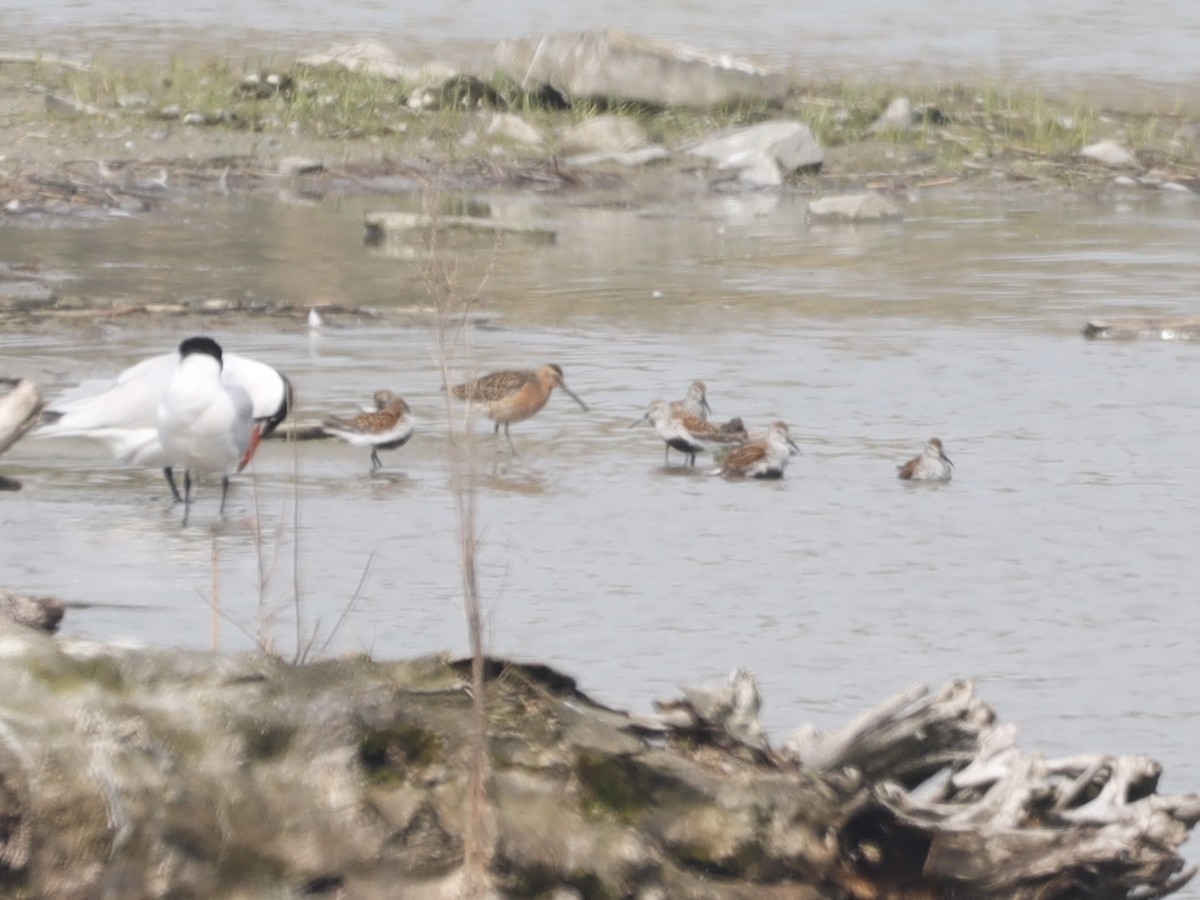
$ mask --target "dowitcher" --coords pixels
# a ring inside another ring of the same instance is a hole
[[[184,468],[183,525],[187,524],[190,501],[191,476],[193,472],[221,473],[222,478],[221,513],[224,509],[230,474],[241,470],[253,456],[262,434],[262,423],[254,421],[252,400],[244,387],[222,381],[222,349],[209,337],[194,337],[181,342],[179,349],[180,360],[158,405],[157,414],[157,431],[167,467],[178,466]]]
[[[696,454],[704,451],[707,443],[737,443],[746,439],[747,435],[740,419],[735,418],[722,425],[708,422],[703,417],[680,412],[675,404],[660,400],[655,400],[649,406],[644,416],[630,425],[631,428],[649,420],[665,443],[664,462],[669,462],[669,451],[674,449],[688,456],[688,466],[694,466]]]
[[[922,481],[947,481],[951,479],[953,462],[945,455],[941,440],[934,436],[925,445],[921,454],[898,467],[898,477],[903,480]]]
[[[86,382],[55,403],[44,414],[44,425],[35,433],[40,437],[81,437],[101,442],[119,461],[140,466],[161,467],[175,500],[182,501],[159,437],[157,416],[160,403],[182,361],[178,351],[148,358],[122,371],[115,379],[99,386],[92,382]],[[253,418],[261,424],[262,437],[268,435],[286,418],[293,400],[292,384],[283,374],[265,363],[232,353],[221,353],[220,380],[228,385],[235,385],[247,393],[251,400]]]
[[[456,398],[479,404],[486,416],[495,422],[494,433],[498,434],[501,424],[511,449],[515,452],[509,433],[509,424],[530,418],[545,406],[554,388],[559,387],[586,412],[589,407],[565,385],[562,368],[555,364],[547,364],[536,370],[507,370],[490,373],[472,381],[454,386],[450,389]]]
[[[763,433],[758,434],[739,446],[731,449],[720,458],[717,472],[727,476],[765,479],[782,477],[790,456],[794,452],[799,452],[799,448],[790,437],[786,423],[777,420]]]
[[[373,396],[375,410],[360,413],[351,418],[331,417],[323,423],[323,430],[354,446],[371,447],[371,467],[373,473],[383,467],[377,451],[396,449],[407,443],[413,433],[414,425],[409,406],[403,398],[388,390],[377,390]]]

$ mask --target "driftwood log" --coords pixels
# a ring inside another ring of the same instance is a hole
[[[44,404],[38,386],[29,380],[6,377],[0,377],[0,453],[1,455],[38,422]],[[0,475],[0,490],[19,490],[21,486],[19,482]]]
[[[1084,336],[1089,339],[1111,339],[1200,340],[1200,316],[1176,316],[1159,318],[1123,318],[1110,321],[1092,320],[1086,322],[1083,328]]]
[[[633,716],[592,703],[569,678],[543,666],[487,661],[484,804],[471,818],[471,736],[476,733],[468,663],[439,657],[389,663],[357,658],[294,666],[263,655],[226,656],[105,645],[44,635],[0,620],[0,894],[7,898],[274,897],[430,898],[696,898],[700,900],[1163,897],[1191,877],[1177,852],[1200,813],[1200,798],[1156,795],[1157,765],[1143,758],[1084,757],[1047,763],[1021,753],[968,682],[955,682],[934,695],[914,689],[828,735],[805,730],[776,750],[758,723],[759,690],[748,671],[719,687],[689,689],[654,715]],[[482,882],[491,893],[464,894],[464,885]]]

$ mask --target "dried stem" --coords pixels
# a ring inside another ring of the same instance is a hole
[[[488,831],[487,785],[489,776],[484,665],[484,625],[478,578],[478,531],[476,518],[478,477],[478,442],[473,407],[468,403],[465,421],[458,424],[449,386],[461,380],[454,375],[473,375],[473,355],[467,326],[471,303],[456,292],[456,270],[443,253],[435,195],[426,197],[426,212],[432,222],[420,276],[437,310],[436,354],[444,385],[448,427],[448,466],[457,519],[464,608],[472,660],[472,695],[474,707],[474,724],[471,750],[469,806],[464,844],[464,897],[481,897],[487,894],[491,847]],[[453,366],[451,355],[460,352],[467,365]]]

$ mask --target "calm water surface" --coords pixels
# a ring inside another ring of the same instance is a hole
[[[777,739],[804,721],[832,727],[910,683],[973,677],[1004,719],[1021,723],[1024,746],[1056,754],[1084,751],[1147,752],[1166,764],[1166,790],[1194,790],[1200,782],[1195,653],[1200,420],[1195,411],[1200,345],[1164,342],[1086,343],[1078,329],[1088,316],[1192,311],[1199,286],[1200,207],[1184,198],[1136,196],[1065,205],[916,201],[903,225],[857,229],[806,227],[803,199],[721,198],[638,211],[583,208],[492,197],[495,212],[556,227],[555,245],[462,246],[454,253],[462,290],[481,289],[485,319],[456,345],[485,369],[559,362],[590,414],[558,394],[536,419],[514,426],[515,459],[479,423],[481,568],[492,651],[557,664],[600,700],[641,710],[682,683],[723,679],[733,666],[752,666],[765,689],[765,719]],[[410,446],[385,455],[390,477],[369,479],[367,452],[333,442],[266,445],[234,488],[225,520],[216,515],[216,484],[202,484],[188,529],[155,473],[120,468],[86,443],[24,440],[2,460],[27,488],[0,498],[0,562],[4,585],[107,606],[71,612],[67,633],[193,647],[247,648],[264,628],[284,653],[349,613],[325,651],[400,656],[466,648],[446,456],[447,415],[429,322],[403,313],[429,305],[416,264],[361,243],[362,203],[347,200],[302,208],[272,199],[200,200],[183,214],[60,228],[0,227],[0,263],[36,262],[70,294],[113,300],[232,298],[298,303],[357,302],[381,312],[377,319],[337,316],[315,334],[293,320],[117,318],[100,324],[55,323],[0,333],[0,369],[37,379],[51,397],[86,378],[108,375],[197,331],[279,366],[296,382],[301,420],[352,410],[382,386],[402,392],[420,420]],[[803,448],[781,483],[737,483],[663,462],[662,445],[649,427],[628,428],[651,399],[680,397],[691,379],[704,378],[717,416],[741,415],[752,427],[783,417]],[[958,466],[949,486],[900,484],[894,468],[936,433]],[[296,625],[290,600],[298,588],[303,618]]]

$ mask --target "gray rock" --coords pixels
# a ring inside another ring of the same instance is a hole
[[[800,122],[788,120],[774,120],[708,137],[683,148],[685,153],[713,161],[719,169],[734,173],[733,177],[744,185],[752,187],[768,187],[781,185],[786,175],[799,170],[817,168],[824,162],[823,150],[808,126]]]
[[[808,219],[814,222],[836,222],[855,223],[893,221],[902,218],[902,213],[894,204],[873,191],[856,194],[827,197],[810,202],[808,208]]]
[[[614,153],[632,150],[648,144],[648,136],[640,124],[628,116],[612,115],[599,115],[563,129],[559,139],[559,149],[563,154],[574,155],[590,153]]]
[[[563,166],[583,168],[606,164],[612,164],[628,167],[636,167],[671,158],[668,148],[655,144],[633,150],[618,152],[603,152],[579,154],[559,160]]]
[[[547,86],[569,99],[582,98],[640,102],[662,107],[706,107],[734,102],[755,101],[780,102],[789,88],[785,75],[724,55],[709,54],[695,48],[665,43],[615,30],[534,36],[501,42],[493,53],[498,70],[529,90]]]
[[[289,156],[280,160],[278,164],[278,170],[281,175],[290,177],[311,174],[316,174],[325,170],[322,160],[306,157]]]
[[[1132,152],[1115,140],[1105,139],[1082,148],[1079,152],[1080,156],[1092,160],[1110,168],[1129,168],[1138,166],[1136,158]]]

